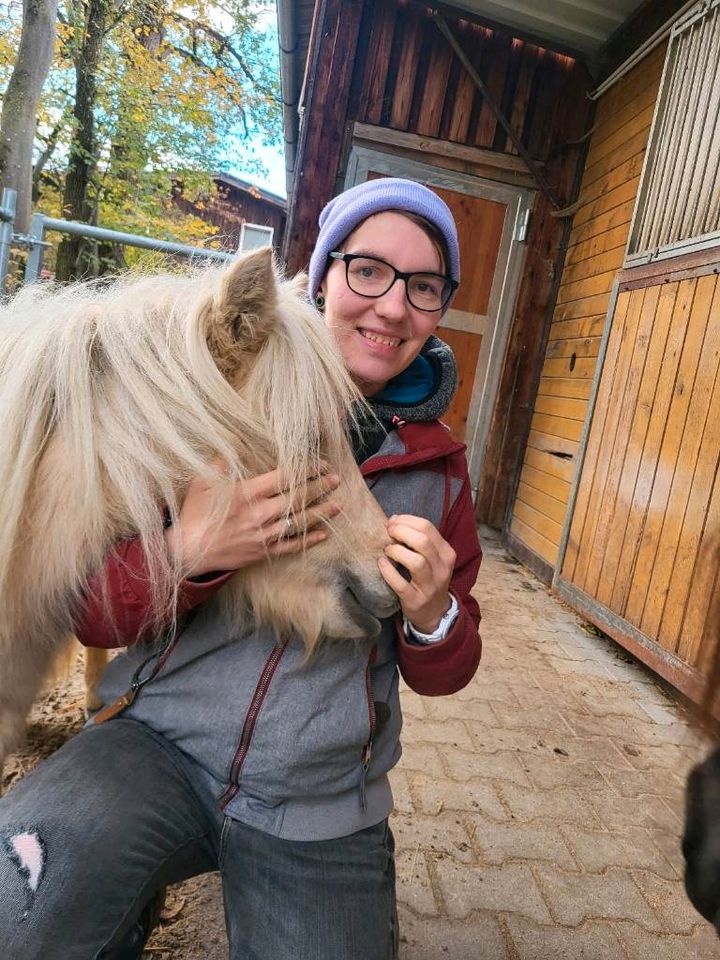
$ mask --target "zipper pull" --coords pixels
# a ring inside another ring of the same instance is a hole
[[[360,801],[362,810],[366,811],[367,807],[366,798],[366,782],[368,769],[371,761],[372,753],[372,739],[363,747],[360,785]]]
[[[95,724],[100,724],[111,719],[124,711],[129,706],[133,703],[137,695],[138,689],[134,686],[129,689],[112,703],[105,706],[91,718],[90,723]]]

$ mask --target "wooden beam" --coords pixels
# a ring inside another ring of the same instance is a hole
[[[621,291],[661,283],[677,281],[714,273],[720,273],[720,245],[714,247],[644,264],[628,267],[620,271],[618,278]]]
[[[535,189],[536,185],[523,160],[517,156],[429,137],[364,123],[356,122],[353,127],[353,141],[373,147],[381,147],[387,153],[387,148],[410,158],[431,160],[435,162],[454,161],[454,168],[466,172],[469,164],[474,174],[510,184]]]
[[[547,198],[555,209],[560,209],[563,205],[540,167],[531,156],[504,114],[494,101],[485,84],[463,50],[449,26],[438,12],[434,11],[435,21],[440,31],[445,37],[460,61],[483,96],[498,122],[524,162],[538,187]]]

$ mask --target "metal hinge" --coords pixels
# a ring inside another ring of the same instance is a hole
[[[529,208],[526,208],[520,216],[517,222],[515,236],[515,240],[518,242],[525,242],[528,234],[531,212]]]

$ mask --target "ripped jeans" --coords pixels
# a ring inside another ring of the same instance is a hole
[[[116,719],[101,726],[86,728],[0,798],[0,953],[9,960],[116,960],[140,955],[140,950],[127,953],[128,936],[145,906],[162,887],[202,873],[220,870],[231,960],[395,960],[397,953],[393,842],[386,822],[337,840],[299,842],[279,839],[224,817],[213,797],[205,794],[192,762],[163,738],[134,720]]]

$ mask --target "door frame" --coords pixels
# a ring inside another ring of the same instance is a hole
[[[513,317],[526,250],[525,237],[536,191],[464,174],[423,162],[404,158],[365,146],[352,145],[345,175],[344,190],[364,182],[371,172],[415,179],[424,183],[482,199],[503,203],[507,207],[489,299],[487,318],[497,317],[493,330],[484,332],[477,363],[468,414],[466,441],[468,449],[467,454],[473,499],[475,500],[504,358]],[[453,329],[467,330],[463,312],[458,310],[455,318],[451,307],[440,324]],[[484,368],[482,383],[478,382]]]

